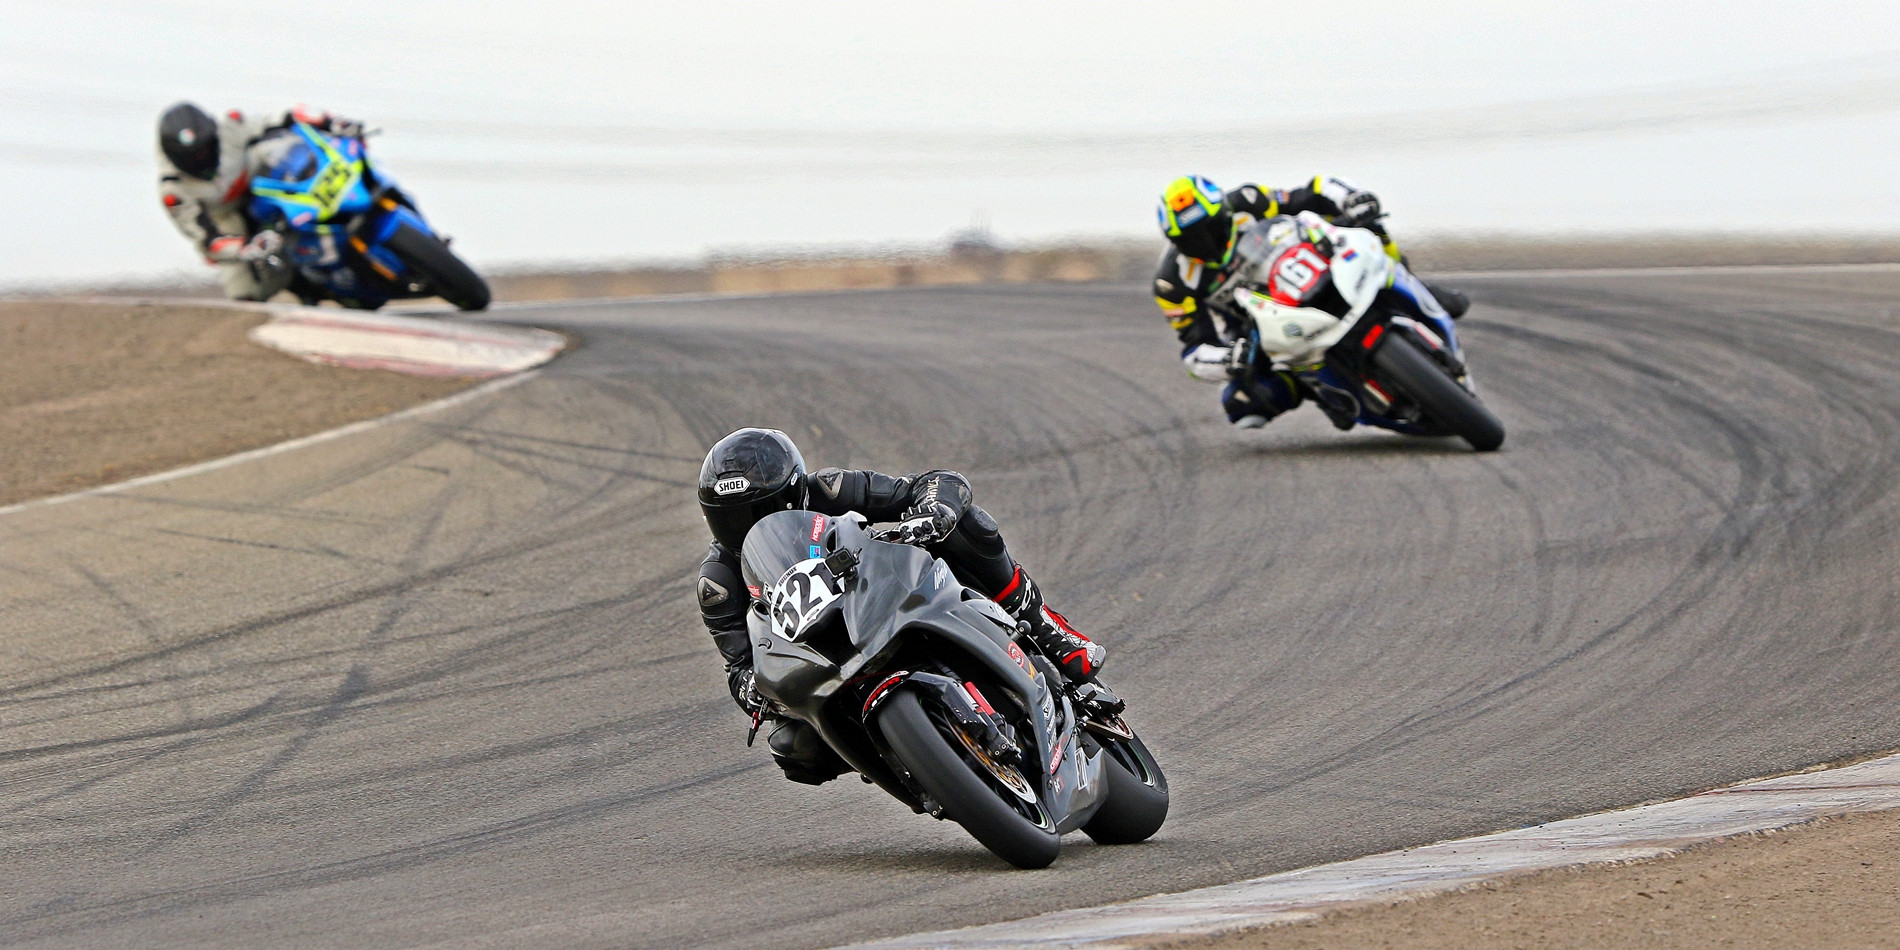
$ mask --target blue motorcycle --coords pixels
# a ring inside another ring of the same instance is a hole
[[[436,234],[404,191],[368,161],[363,137],[331,135],[300,121],[253,146],[254,163],[262,164],[250,182],[249,214],[257,229],[275,229],[283,235],[282,265],[292,269],[288,288],[307,304],[330,298],[349,308],[375,310],[391,300],[436,296],[465,311],[485,310],[492,296],[484,280],[449,249],[447,241]]]

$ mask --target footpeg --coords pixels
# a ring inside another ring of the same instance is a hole
[[[1106,687],[1097,682],[1078,683],[1072,690],[1071,694],[1090,716],[1107,719],[1112,719],[1125,710],[1127,704]]]

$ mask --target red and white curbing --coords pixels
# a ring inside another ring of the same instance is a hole
[[[487,378],[523,371],[547,362],[564,348],[567,340],[559,334],[539,329],[428,318],[352,312],[323,308],[272,308],[273,318],[249,331],[253,341],[312,362],[362,369],[383,369],[412,375]]]
[[[1657,857],[1719,838],[1778,829],[1832,815],[1900,808],[1900,754],[1850,766],[1743,783],[1676,800],[1296,870],[1232,884],[1095,907],[1061,911],[1021,920],[852,945],[853,950],[980,950],[1071,948],[1133,950],[1173,939],[1310,919],[1343,905],[1417,898],[1452,891],[1492,878],[1520,872]]]

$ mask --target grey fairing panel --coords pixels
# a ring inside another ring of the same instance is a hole
[[[860,570],[866,577],[903,578],[905,583],[883,583],[847,599],[844,612],[853,643],[863,660],[847,667],[843,679],[850,680],[861,669],[880,670],[906,636],[921,633],[951,644],[989,669],[1030,713],[1029,718],[1044,767],[1038,769],[1046,800],[1056,814],[1064,816],[1059,830],[1070,831],[1091,817],[1102,795],[1100,750],[1090,755],[1073,736],[1053,734],[1041,711],[1045,702],[1062,705],[1070,733],[1076,720],[1064,697],[1051,694],[1046,671],[1033,677],[1008,652],[1012,634],[999,608],[965,599],[966,589],[954,579],[947,565],[914,547],[871,542],[860,550]],[[1047,767],[1060,739],[1070,750],[1052,771]]]
[[[839,667],[813,648],[773,636],[769,619],[758,608],[747,613],[760,692],[786,706],[795,716],[813,725],[852,767],[906,801],[910,795],[893,786],[887,765],[862,743],[858,723],[836,721],[843,712],[829,707],[839,690],[859,676],[883,671],[906,640],[919,633],[943,641],[983,664],[1031,713],[1029,720],[1044,764],[1053,756],[1057,739],[1040,711],[1045,701],[1067,704],[1065,698],[1050,695],[1044,672],[1033,678],[1007,651],[1012,638],[999,609],[964,600],[965,588],[955,580],[948,566],[918,547],[873,541],[856,524],[841,518],[827,536],[827,548],[857,550],[861,582],[842,599],[842,612],[855,655]],[[1047,799],[1057,814],[1076,812],[1076,792],[1099,788],[1099,782],[1079,783],[1078,769],[1099,780],[1099,754],[1091,761],[1075,761],[1079,756],[1066,755],[1053,776],[1047,768],[1039,768]],[[1094,810],[1086,799],[1080,805],[1080,821]]]

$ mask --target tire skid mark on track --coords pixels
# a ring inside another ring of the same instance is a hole
[[[308,890],[321,885],[373,877],[462,857],[496,847],[645,798],[683,792],[761,767],[750,765],[734,770],[707,773],[621,794],[616,797],[523,816],[510,821],[441,839],[367,855],[353,860],[312,865],[270,875],[228,878],[196,887],[174,888],[150,896],[88,905],[62,901],[31,908],[27,914],[10,917],[12,939],[52,935],[90,918],[115,921],[141,921],[177,907],[203,907],[244,900],[281,890]],[[30,926],[44,923],[55,924],[54,928]]]
[[[1623,618],[1594,637],[1547,662],[1462,701],[1399,721],[1386,733],[1342,750],[1337,757],[1315,769],[1289,775],[1284,789],[1371,756],[1389,754],[1405,744],[1466,725],[1491,712],[1499,700],[1570,663],[1578,662],[1618,639],[1641,639],[1679,620],[1688,607],[1702,600],[1730,566],[1727,562],[1759,540],[1765,522],[1778,514],[1760,503],[1770,466],[1760,459],[1757,447],[1768,434],[1748,425],[1734,422],[1718,409],[1719,401],[1714,393],[1686,396],[1669,387],[1658,387],[1653,394],[1670,401],[1677,410],[1697,416],[1712,429],[1723,433],[1739,465],[1740,481],[1727,491],[1721,491],[1694,472],[1679,467],[1672,456],[1660,455],[1649,459],[1690,481],[1724,512],[1721,522],[1696,553],[1691,568]],[[1586,347],[1587,354],[1636,372],[1640,378],[1670,380],[1669,368],[1606,348]],[[1630,298],[1623,302],[1637,309],[1654,309],[1654,299]],[[1609,312],[1582,312],[1573,318],[1600,322]],[[1519,337],[1536,336],[1532,331],[1494,328]],[[1552,349],[1563,349],[1546,334],[1539,342]],[[1548,300],[1540,302],[1548,313]]]
[[[412,598],[401,595],[388,599],[381,616],[351,649],[352,659],[329,694],[299,718],[302,720],[268,759],[233,780],[226,792],[158,834],[150,846],[152,850],[186,837],[190,832],[224,815],[250,799],[266,792],[267,782],[308,749],[315,735],[338,721],[348,709],[369,692],[369,669],[366,661],[376,657],[379,643],[414,606]],[[445,513],[458,493],[454,481],[444,481],[432,500],[418,512],[420,520],[408,549],[398,560],[397,569],[410,572],[421,566],[426,552],[438,536]]]

